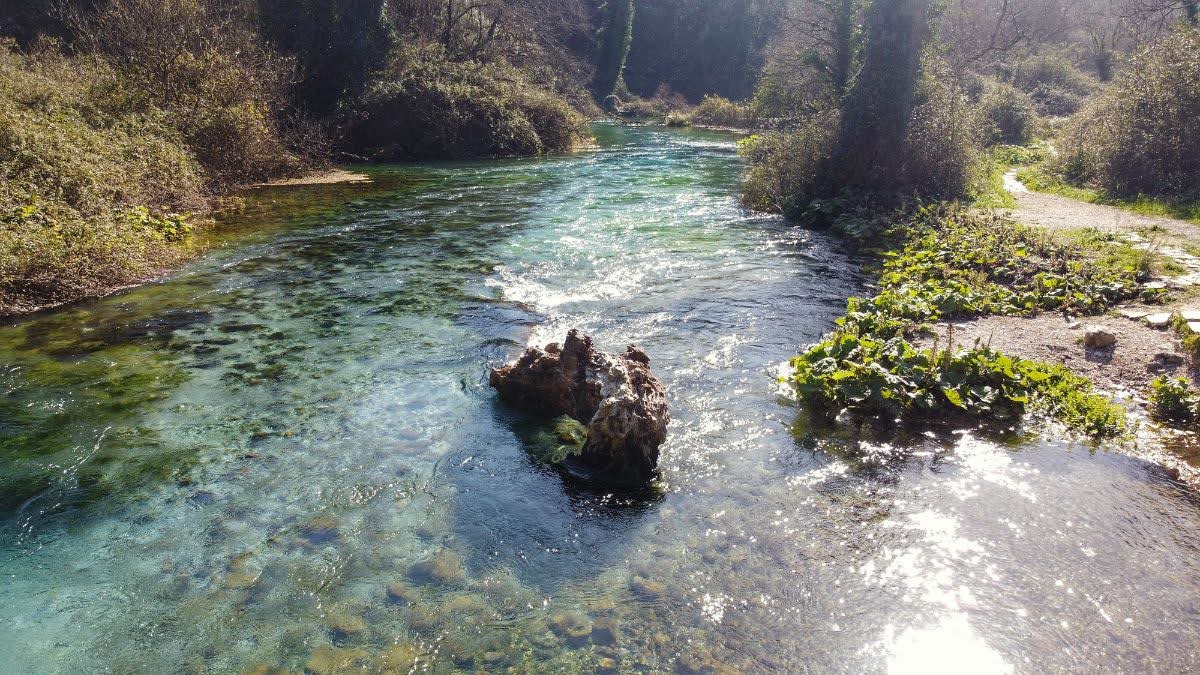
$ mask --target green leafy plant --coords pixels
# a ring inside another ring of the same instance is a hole
[[[1089,264],[1081,250],[995,216],[942,205],[925,207],[874,236],[886,247],[876,296],[851,299],[833,334],[794,359],[789,380],[801,400],[815,412],[835,417],[843,411],[881,420],[922,423],[949,416],[977,420],[1012,420],[1030,411],[1048,415],[1079,431],[1096,437],[1120,435],[1125,430],[1125,409],[1094,391],[1090,382],[1061,366],[1008,356],[981,345],[956,351],[951,334],[945,348],[916,346],[908,340],[932,321],[989,314],[1031,314],[1043,310],[1095,313],[1139,292],[1134,270]]]
[[[1172,379],[1160,377],[1152,381],[1150,394],[1151,414],[1156,420],[1177,424],[1190,424],[1196,420],[1198,409],[1200,409],[1200,396],[1190,388],[1189,384],[1184,378]]]

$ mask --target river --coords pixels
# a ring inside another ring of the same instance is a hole
[[[895,672],[1196,671],[1200,664],[1200,498],[1154,464],[1031,429],[997,439],[967,430],[868,441],[808,428],[772,379],[779,364],[827,331],[863,283],[857,260],[830,237],[738,208],[736,138],[719,132],[597,125],[598,148],[562,158],[369,168],[373,183],[260,189],[211,233],[212,251],[166,281],[0,326],[0,660],[3,672],[203,672],[379,670],[590,672]],[[640,343],[669,391],[673,417],[658,492],[637,497],[589,492],[532,460],[521,443],[524,421],[500,405],[486,384],[487,367],[514,357],[525,344],[560,340],[570,327],[581,327],[609,352]]]

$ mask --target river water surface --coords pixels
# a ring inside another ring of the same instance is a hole
[[[262,189],[217,229],[213,251],[168,281],[0,327],[0,670],[6,673],[303,671],[776,672],[896,672],[1195,671],[1200,667],[1200,500],[1156,466],[1119,453],[1029,433],[998,440],[967,432],[858,444],[805,428],[771,379],[776,366],[827,331],[861,284],[857,262],[828,237],[741,210],[734,199],[741,170],[733,137],[713,132],[597,126],[599,148],[569,157],[519,161],[372,168],[373,184]],[[557,340],[579,326],[610,351],[638,342],[669,389],[673,415],[658,494],[633,497],[581,491],[529,458],[521,439],[527,423],[497,403],[485,372],[527,344]]]

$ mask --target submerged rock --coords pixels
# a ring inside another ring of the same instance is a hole
[[[367,657],[367,651],[356,648],[340,648],[329,646],[322,646],[315,648],[305,666],[306,671],[319,675],[331,675],[348,670],[358,662]]]
[[[462,581],[465,575],[461,557],[456,552],[443,548],[437,551],[427,560],[417,564],[410,568],[409,575],[413,580],[423,584],[444,585],[456,584]]]
[[[561,612],[552,616],[550,620],[550,627],[553,633],[561,638],[569,645],[575,647],[581,646],[588,641],[592,634],[592,625],[585,616],[576,612]]]
[[[610,354],[596,350],[591,339],[572,329],[561,347],[554,342],[544,349],[530,348],[516,362],[492,371],[489,382],[507,403],[531,413],[549,418],[566,416],[586,426],[586,437],[577,453],[570,453],[562,462],[565,467],[590,479],[605,483],[631,486],[644,485],[656,475],[659,448],[665,440],[669,414],[664,387],[649,369],[650,358],[640,348],[630,345],[624,354]],[[569,449],[579,435],[560,420],[556,423],[555,438]]]

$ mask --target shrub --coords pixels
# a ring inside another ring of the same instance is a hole
[[[183,255],[176,243],[187,233],[187,221],[172,213],[203,208],[204,174],[165,115],[154,109],[131,111],[121,97],[123,80],[103,61],[91,56],[66,57],[49,47],[23,56],[0,42],[0,315],[95,293],[143,278]]]
[[[621,117],[644,118],[665,118],[671,115],[685,115],[685,111],[689,106],[688,101],[680,94],[673,91],[666,85],[660,85],[652,97],[646,98],[630,94],[626,95],[625,99],[615,104],[614,109]]]
[[[1039,116],[1065,116],[1073,114],[1080,108],[1085,100],[1099,89],[1098,83],[1078,69],[1066,58],[1050,54],[1042,54],[1030,58],[1018,66],[1012,77],[1015,87],[1029,95]]]
[[[472,64],[451,62],[434,46],[402,53],[391,75],[370,86],[358,100],[346,122],[351,150],[379,160],[519,156],[566,151],[581,134],[583,119],[556,94],[530,86],[515,69],[499,64]]]
[[[806,125],[791,131],[768,132],[747,137],[739,145],[739,150],[748,163],[741,190],[741,200],[749,207],[763,211],[796,215],[808,205],[808,196],[814,194],[824,164],[828,159],[837,131],[837,116],[834,111],[810,119]]]
[[[120,93],[136,109],[155,108],[166,113],[164,120],[178,131],[205,169],[210,186],[217,190],[259,181],[298,169],[299,161],[289,150],[275,113],[284,107],[284,95],[292,74],[290,64],[262,44],[243,5],[192,0],[110,0],[89,20],[75,22],[80,44],[111,62],[121,77]]]
[[[768,133],[743,142],[743,152],[750,164],[742,189],[743,202],[753,208],[775,211],[796,218],[836,216],[838,210],[853,210],[862,204],[887,205],[913,198],[955,197],[967,194],[975,179],[981,134],[978,117],[966,96],[952,84],[939,63],[926,62],[913,97],[913,106],[896,153],[882,153],[882,148],[863,146],[858,149],[877,157],[871,163],[862,157],[834,156],[838,140],[852,136],[838,112],[817,113],[795,131]],[[855,183],[847,184],[839,179],[845,172],[838,168],[844,163],[854,164]]]
[[[667,114],[665,121],[667,127],[686,127],[691,126],[691,121],[690,116],[684,113],[674,111]]]
[[[748,106],[736,103],[720,96],[708,95],[693,110],[690,116],[692,123],[705,125],[734,128],[751,128],[754,124],[753,115]]]
[[[1031,98],[1014,87],[1005,83],[993,82],[987,86],[979,104],[981,113],[990,126],[987,131],[991,144],[1024,144],[1031,140],[1038,115]]]
[[[804,120],[814,115],[828,111],[836,107],[838,96],[814,68],[798,71],[783,64],[772,62],[765,67],[748,106],[758,126],[779,129],[787,129],[802,125]]]
[[[898,175],[890,178],[890,189],[897,193],[922,197],[955,198],[967,194],[973,181],[973,172],[977,168],[982,135],[978,117],[965,94],[959,89],[940,63],[926,64],[917,94],[917,101],[904,143],[903,156]]]
[[[1181,28],[1158,44],[1138,54],[1112,87],[1073,118],[1063,131],[1058,156],[1049,167],[1069,182],[1091,186],[1117,197],[1156,195],[1185,200],[1200,199],[1200,29]]]

